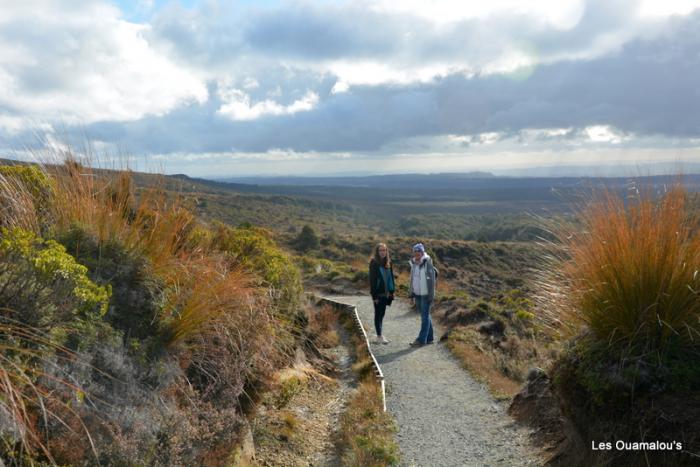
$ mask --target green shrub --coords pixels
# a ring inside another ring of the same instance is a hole
[[[320,241],[315,231],[311,226],[307,224],[303,227],[301,231],[295,240],[295,244],[296,248],[303,252],[307,252],[318,248],[320,244]]]
[[[92,282],[87,275],[87,269],[66,252],[65,247],[53,240],[44,240],[27,231],[16,228],[0,230],[0,306],[12,319],[32,328],[51,331],[52,335],[62,340],[64,336],[90,332],[95,324],[100,321],[107,310],[111,294],[111,286],[101,287]]]
[[[50,212],[52,199],[54,192],[54,186],[51,179],[36,165],[14,165],[12,166],[0,166],[0,227],[19,227],[44,234],[51,228]]]
[[[293,376],[281,382],[275,398],[275,406],[279,409],[286,407],[297,394],[301,393],[306,386],[306,382],[299,378]]]
[[[141,340],[156,336],[158,332],[158,321],[163,285],[154,276],[146,258],[129,251],[115,240],[99,244],[96,237],[77,225],[64,232],[60,233],[57,238],[80,263],[86,266],[91,280],[98,284],[111,287],[112,294],[109,308],[104,317],[106,322],[129,337]]]
[[[534,314],[530,312],[523,309],[518,309],[515,314],[516,317],[521,320],[526,321],[531,321],[535,316]]]
[[[13,179],[18,182],[32,194],[38,206],[47,206],[53,191],[53,185],[50,178],[47,175],[39,166],[33,165],[14,165],[10,166],[0,166],[0,176]]]
[[[354,271],[356,272],[353,275],[353,282],[369,283],[369,272],[365,270]]]
[[[283,313],[295,316],[299,311],[299,302],[302,289],[300,275],[298,270],[289,256],[279,248],[264,229],[253,227],[245,227],[231,228],[221,224],[215,228],[213,240],[214,247],[226,253],[231,261],[260,276],[266,285],[273,289],[276,303]]]

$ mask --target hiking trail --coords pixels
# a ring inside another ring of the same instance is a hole
[[[407,345],[417,337],[421,316],[410,308],[407,300],[396,300],[387,310],[383,326],[385,335],[391,342],[386,345],[374,343],[373,304],[368,296],[327,296],[331,299],[356,306],[361,319],[372,343],[372,350],[385,375],[387,408],[397,421],[398,427],[397,438],[401,453],[401,466],[534,466],[542,463],[529,443],[527,430],[518,426],[506,413],[506,403],[496,401],[482,384],[474,380],[442,343],[415,348]],[[436,343],[443,331],[434,321]]]

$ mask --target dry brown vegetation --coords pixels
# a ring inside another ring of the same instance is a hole
[[[566,337],[577,335],[584,327],[591,330],[599,340],[604,341],[624,355],[633,357],[652,354],[662,359],[670,352],[682,350],[697,352],[700,344],[700,213],[687,209],[688,192],[679,184],[658,195],[649,189],[641,192],[636,188],[626,200],[615,193],[603,192],[580,215],[581,226],[558,229],[558,242],[551,250],[560,264],[553,277],[545,276],[543,282],[544,295],[542,303],[548,322]]]
[[[20,464],[37,461],[63,464],[116,462],[132,465],[225,464],[240,435],[246,411],[275,368],[289,363],[300,324],[299,296],[301,289],[298,273],[289,260],[262,231],[204,225],[195,218],[177,194],[159,188],[137,189],[129,171],[95,171],[70,159],[63,165],[3,167],[0,171],[0,203],[3,251],[0,255],[0,288],[35,291],[0,295],[2,361],[0,367],[2,398],[0,433],[2,462]],[[17,313],[31,304],[34,300],[33,313]]]
[[[554,225],[551,231],[557,239],[548,245],[550,256],[547,270],[542,274],[539,305],[542,323],[567,342],[565,349],[548,370],[551,380],[544,374],[537,377],[523,393],[518,411],[526,400],[556,400],[570,423],[565,441],[555,462],[564,465],[696,465],[700,444],[698,420],[698,401],[700,397],[700,296],[698,292],[700,263],[700,213],[691,196],[680,183],[657,191],[632,187],[627,197],[608,191],[600,192],[581,212],[575,225]],[[590,449],[592,441],[668,442],[672,450],[596,451]],[[552,390],[555,398],[545,394]]]

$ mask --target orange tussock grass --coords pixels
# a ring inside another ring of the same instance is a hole
[[[634,355],[700,348],[700,217],[688,208],[688,194],[679,182],[660,195],[655,196],[651,189],[641,192],[635,189],[627,200],[612,191],[604,191],[580,213],[581,227],[558,228],[554,254],[557,272],[543,284],[549,321],[560,330],[576,333],[586,326],[598,338]]]
[[[230,270],[223,261],[216,261],[212,257],[192,258],[169,271],[169,278],[176,287],[168,298],[163,318],[169,325],[165,341],[171,345],[185,341],[193,335],[204,330],[216,321],[223,320],[226,315],[244,310],[252,306],[252,290],[248,279],[238,270]]]
[[[62,165],[48,165],[44,167],[52,182],[53,191],[50,214],[52,228],[61,233],[77,226],[92,234],[102,244],[117,242],[133,253],[147,258],[154,276],[160,279],[166,291],[166,302],[160,319],[165,328],[164,343],[168,346],[184,342],[190,337],[204,330],[211,322],[248,305],[253,290],[249,279],[235,266],[224,260],[222,254],[214,252],[207,241],[193,242],[190,234],[197,224],[193,214],[189,211],[177,195],[157,188],[136,190],[130,171],[97,171],[69,159]]]
[[[329,348],[337,346],[340,342],[340,337],[335,329],[337,321],[337,314],[329,304],[321,307],[316,307],[308,306],[306,312],[308,319],[308,329],[318,345],[323,348]]]
[[[169,269],[174,259],[187,253],[184,248],[189,233],[194,224],[194,216],[183,206],[179,200],[156,188],[144,190],[137,196],[130,171],[98,172],[68,160],[64,166],[52,166],[49,171],[55,182],[55,195],[52,203],[55,227],[60,230],[66,230],[73,225],[79,225],[94,234],[101,243],[117,241],[131,251],[148,257],[156,271],[162,268]]]

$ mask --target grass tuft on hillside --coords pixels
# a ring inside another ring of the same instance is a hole
[[[603,192],[580,213],[580,225],[557,228],[557,242],[550,244],[554,271],[543,276],[541,308],[546,324],[569,341],[568,347],[551,369],[553,385],[565,414],[570,418],[584,448],[568,461],[581,465],[639,465],[646,462],[655,465],[694,465],[698,458],[691,454],[700,452],[699,420],[700,380],[700,214],[689,201],[690,196],[679,183],[660,193],[634,189],[626,199],[612,192]],[[642,451],[590,451],[590,443],[617,440],[680,443],[683,449]]]
[[[0,432],[0,460],[5,464],[226,465],[233,447],[241,441],[246,413],[273,372],[289,363],[302,321],[299,306],[301,284],[296,266],[264,230],[203,224],[190,210],[188,201],[156,184],[146,187],[136,186],[132,172],[94,170],[69,158],[63,165],[17,165],[0,167]]]

